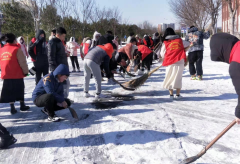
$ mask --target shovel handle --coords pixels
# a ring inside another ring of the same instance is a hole
[[[205,149],[206,151],[216,142],[230,129],[236,124],[236,120],[235,119],[232,121],[233,122],[229,124],[220,134],[207,145]]]

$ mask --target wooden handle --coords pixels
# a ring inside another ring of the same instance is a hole
[[[217,141],[230,129],[236,124],[236,120],[234,118],[234,122],[233,120],[232,123],[227,126],[213,141],[207,145],[206,150],[207,150]]]

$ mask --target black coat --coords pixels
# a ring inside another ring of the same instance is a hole
[[[43,34],[44,34],[44,36],[46,36],[44,31],[43,30],[39,30],[36,35],[36,37],[32,39],[29,45],[29,49],[28,52],[31,57],[31,58],[35,60],[35,63],[33,63],[39,67],[44,67],[48,65],[48,61],[47,50],[46,40],[45,37],[44,38],[40,38],[40,35]],[[36,46],[36,55],[34,50],[35,49]],[[33,41],[36,40],[35,42]]]
[[[65,48],[61,40],[56,37],[54,38],[53,39],[49,41],[48,46],[48,56],[50,71],[56,70],[55,69],[59,66],[57,65],[64,64],[68,66],[68,62],[67,55],[65,51]]]

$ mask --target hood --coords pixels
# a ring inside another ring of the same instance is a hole
[[[198,28],[197,27],[193,27],[188,30],[189,33],[198,31]]]
[[[44,35],[46,39],[46,35],[44,31],[44,30],[39,29],[38,32],[37,32],[35,37],[38,39],[41,34],[45,34]]]
[[[61,74],[59,75],[65,75],[69,76],[69,69],[67,65],[61,64],[53,71],[54,78],[55,77],[56,79],[57,75]]]
[[[17,41],[20,45],[21,43],[20,44],[21,37],[23,39],[23,43],[25,43],[25,41],[23,37],[21,36],[17,38]]]
[[[70,42],[75,42],[75,38],[73,37],[71,37],[69,41]]]
[[[99,32],[95,31],[93,35],[93,40],[95,41],[99,40],[95,38],[98,36],[102,36],[101,35]]]
[[[211,60],[214,61],[219,61],[227,63],[229,63],[230,54],[232,49],[234,46],[239,40],[238,38],[232,35],[225,33],[217,33],[212,36],[210,42],[211,56]]]
[[[87,37],[83,39],[83,43],[84,43],[88,40],[92,40],[88,37]]]
[[[168,36],[164,39],[171,40],[172,40],[180,38],[179,35],[170,35]]]

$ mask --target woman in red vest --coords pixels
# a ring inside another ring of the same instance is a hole
[[[26,58],[21,49],[17,44],[16,38],[14,34],[10,33],[6,34],[6,43],[7,43],[4,47],[0,49],[0,62],[2,71],[1,74],[1,79],[3,79],[3,85],[1,94],[0,103],[10,103],[11,109],[11,114],[15,114],[17,112],[15,108],[14,103],[16,101],[20,101],[20,109],[21,111],[25,111],[29,109],[29,106],[26,106],[24,102],[24,82],[23,78],[28,75],[28,66],[26,60]]]
[[[167,28],[164,34],[163,39],[163,44],[161,48],[161,55],[163,59],[163,61],[162,66],[166,66],[166,74],[165,79],[163,83],[163,88],[168,89],[170,94],[170,98],[173,99],[178,99],[183,97],[180,94],[180,93],[182,86],[182,73],[183,75],[184,66],[186,62],[186,55],[183,42],[181,38],[177,35],[175,33],[173,29],[171,28]],[[177,90],[176,96],[174,97],[173,93],[173,89]]]

